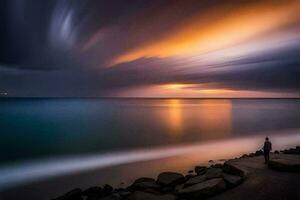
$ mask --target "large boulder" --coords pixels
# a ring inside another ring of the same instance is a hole
[[[300,155],[290,155],[280,154],[275,156],[269,161],[268,166],[269,168],[274,169],[279,171],[296,172],[300,172]]]
[[[202,175],[198,176],[191,178],[187,181],[186,181],[184,185],[187,186],[189,186],[203,182],[206,180],[206,176],[205,175]]]
[[[150,178],[142,177],[144,178],[140,178],[134,181],[134,183],[127,189],[132,190],[139,190],[152,189],[156,189],[160,187],[156,182],[155,179],[151,178]]]
[[[246,170],[238,165],[238,163],[237,163],[232,160],[230,161],[228,161],[224,163],[223,170],[224,172],[229,174],[236,175],[241,177],[246,178],[246,177],[248,174],[247,170]]]
[[[78,188],[77,188],[75,189],[74,189],[61,196],[54,199],[52,200],[83,200],[82,195],[82,190]]]
[[[178,195],[183,196],[181,197],[196,198],[206,198],[204,197],[212,196],[226,189],[226,186],[224,180],[221,178],[216,178],[214,179],[208,180],[182,189],[178,191]]]
[[[174,186],[178,184],[183,183],[185,181],[185,177],[182,174],[174,172],[164,172],[159,174],[157,179],[157,183],[163,186]]]
[[[136,192],[135,192],[128,197],[128,200],[176,200],[176,196],[172,195],[173,194],[159,195],[154,194],[138,191]]]
[[[220,168],[209,168],[204,175],[205,175],[206,179],[209,179],[222,177],[222,169]]]
[[[230,187],[232,186],[236,186],[240,184],[243,180],[242,177],[230,174],[224,173],[223,172],[222,176],[225,181]]]

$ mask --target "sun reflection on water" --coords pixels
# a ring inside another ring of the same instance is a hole
[[[180,99],[172,99],[170,100],[169,101],[169,118],[170,132],[172,136],[177,137],[183,134],[183,119],[182,108],[182,103]]]
[[[168,99],[165,105],[167,109],[165,112],[161,113],[159,117],[167,128],[167,133],[173,138],[179,138],[185,134],[189,134],[206,133],[204,137],[214,138],[218,138],[224,136],[230,135],[232,128],[232,102],[229,100],[201,100],[196,102],[191,102],[187,100],[181,99]],[[192,130],[192,132],[185,132],[185,130]]]

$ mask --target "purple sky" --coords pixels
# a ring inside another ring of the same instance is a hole
[[[0,93],[10,96],[81,96],[154,97],[300,97],[300,2],[296,0],[273,1],[239,0],[202,0],[157,0],[153,1],[141,0],[84,0],[80,1],[62,0],[45,1],[33,0],[5,0],[0,3],[0,22],[3,27],[0,31]]]

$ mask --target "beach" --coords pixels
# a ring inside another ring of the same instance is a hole
[[[59,196],[78,187],[84,190],[94,186],[103,186],[105,183],[111,185],[115,188],[125,188],[132,184],[137,179],[141,177],[150,177],[155,179],[160,172],[167,171],[174,171],[186,175],[190,174],[192,169],[194,171],[195,164],[200,163],[197,161],[191,162],[187,165],[178,165],[178,163],[188,161],[182,156],[181,158],[177,156],[166,159],[159,159],[155,161],[147,161],[136,163],[108,167],[103,170],[96,169],[87,172],[48,179],[44,181],[36,182],[5,190],[0,193],[1,199],[19,199],[23,197],[26,199],[51,199]],[[250,154],[245,154],[238,158],[232,160],[248,172],[247,178],[242,184],[235,188],[220,194],[220,196],[212,197],[218,199],[230,199],[240,197],[247,191],[253,195],[245,196],[250,199],[263,199],[264,195],[272,195],[271,192],[282,192],[282,195],[297,195],[298,190],[292,188],[297,188],[298,181],[300,174],[298,173],[292,173],[280,172],[268,169],[267,165],[265,165],[261,153],[257,154],[254,153]],[[231,159],[220,159],[218,160],[208,160],[204,166],[218,166]],[[266,181],[270,183],[265,187],[261,187],[262,185],[266,185]],[[272,154],[271,159],[277,156],[276,154]],[[255,189],[262,192],[255,193]],[[274,189],[278,187],[282,189],[280,190]],[[283,196],[277,195],[278,199]],[[265,192],[264,193],[264,188],[269,191]],[[294,192],[286,192],[290,190]]]

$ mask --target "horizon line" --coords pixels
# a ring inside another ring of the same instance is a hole
[[[119,97],[99,96],[27,96],[29,97],[23,96],[5,96],[1,97],[0,95],[0,99],[35,99],[33,98],[40,99],[72,99],[70,98],[86,99],[90,98],[91,99],[300,99],[300,97]]]

